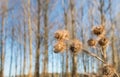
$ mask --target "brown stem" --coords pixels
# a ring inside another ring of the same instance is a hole
[[[107,62],[106,51],[106,47],[102,47],[103,56],[103,60],[106,62]]]
[[[102,49],[97,47],[97,50],[100,51],[100,52],[103,57],[103,53]]]
[[[115,73],[116,77],[119,77],[118,73],[116,71]]]
[[[99,60],[104,63],[104,60],[103,60],[95,54],[87,50],[83,49],[82,51],[83,51],[92,56],[98,59]]]

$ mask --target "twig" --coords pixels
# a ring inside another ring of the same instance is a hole
[[[99,57],[95,54],[87,50],[83,49],[81,50],[92,56],[98,59],[99,60],[104,63],[104,61]]]
[[[100,52],[103,57],[103,53],[101,48],[96,47],[97,50],[100,51]]]
[[[118,73],[116,71],[115,74],[117,77],[119,77]]]

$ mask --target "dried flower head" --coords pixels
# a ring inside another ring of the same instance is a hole
[[[92,31],[93,33],[94,34],[98,36],[103,36],[105,33],[105,27],[103,26],[96,26],[98,27],[93,27]]]
[[[69,32],[66,30],[59,30],[55,32],[55,36],[54,37],[58,40],[68,40],[69,38]]]
[[[87,41],[88,45],[93,47],[96,46],[97,41],[93,39],[90,39]]]
[[[55,32],[55,36],[54,36],[57,40],[61,39],[62,34],[63,33],[59,30]]]
[[[56,53],[63,52],[66,48],[66,44],[62,41],[58,41],[54,46],[54,52]]]
[[[104,65],[102,68],[102,75],[109,77],[113,77],[114,73],[115,75],[115,70],[112,65]]]
[[[79,40],[76,39],[72,40],[72,41],[70,45],[70,50],[71,52],[75,53],[79,52],[82,48],[82,44]]]
[[[102,37],[98,42],[99,45],[103,47],[107,45],[109,41],[108,38],[104,37]]]

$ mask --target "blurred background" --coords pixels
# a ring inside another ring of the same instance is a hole
[[[66,29],[72,34],[74,33],[76,38],[80,40],[81,40],[84,45],[85,49],[87,49],[94,53],[100,55],[96,49],[92,48],[87,45],[87,40],[91,38],[92,38],[96,37],[92,35],[91,31],[94,26],[98,26],[104,23],[106,31],[106,35],[109,39],[109,45],[107,48],[107,56],[108,62],[109,64],[113,64],[119,74],[120,72],[120,33],[119,35],[120,29],[120,0],[0,0],[0,77],[33,77],[71,77],[72,69],[73,65],[72,58],[72,54],[67,49],[65,52],[56,54],[55,52],[54,54],[54,48],[53,48],[56,41],[54,37],[54,33],[58,30],[62,29]],[[77,70],[78,76],[84,75],[87,74],[95,74],[95,75],[99,73],[99,69],[101,66],[101,62],[85,53],[81,53],[77,55]]]

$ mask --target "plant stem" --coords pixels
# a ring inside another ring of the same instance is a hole
[[[99,57],[95,54],[87,50],[83,49],[82,51],[83,51],[88,54],[94,57],[104,63],[104,60]]]

